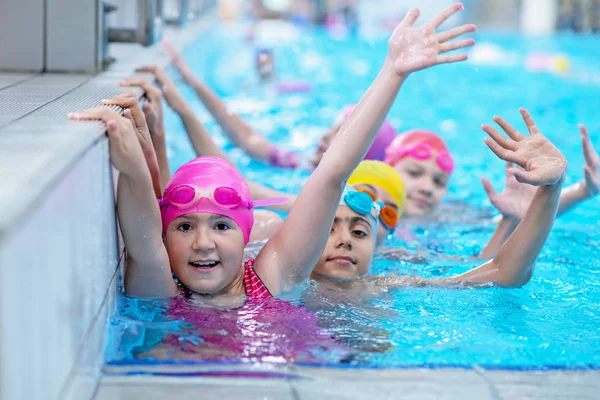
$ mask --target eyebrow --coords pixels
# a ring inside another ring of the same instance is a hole
[[[343,221],[348,221],[352,225],[359,223],[365,224],[367,226],[372,229],[372,227],[370,223],[366,218],[359,216],[355,216],[348,218],[349,217],[343,218],[335,217],[333,222],[334,224],[339,223]]]

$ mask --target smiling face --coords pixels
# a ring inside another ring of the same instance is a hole
[[[435,210],[447,192],[447,188],[449,177],[449,173],[442,171],[438,165],[434,156],[427,160],[419,160],[406,156],[393,166],[401,176],[407,191],[407,199],[404,211],[405,215],[423,215],[431,213]]]
[[[314,270],[318,274],[324,275],[335,278],[356,278],[367,273],[371,262],[375,246],[374,233],[366,217],[359,215],[346,206],[339,206],[336,215],[327,244]]]
[[[169,223],[165,235],[165,244],[169,257],[171,266],[178,279],[187,287],[196,292],[204,294],[218,294],[233,293],[243,288],[243,275],[242,262],[244,247],[244,237],[242,231],[232,219],[220,215],[205,213],[189,213],[174,219]]]
[[[392,198],[387,191],[380,187],[376,185],[356,184],[352,187],[367,189],[373,193],[376,197],[377,201],[383,202],[385,206],[390,206],[398,212],[398,207],[396,203]],[[376,246],[381,245],[387,236],[391,233],[392,229],[386,227],[380,220],[378,226],[376,241]]]

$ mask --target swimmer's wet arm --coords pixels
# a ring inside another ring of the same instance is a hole
[[[181,75],[186,83],[193,88],[197,96],[202,102],[221,127],[224,132],[235,145],[241,148],[253,158],[265,162],[269,160],[269,152],[273,145],[262,135],[257,132],[236,114],[229,112],[226,105],[215,92],[210,89],[205,83],[195,76],[183,58],[169,42],[163,40],[162,44],[171,56],[172,63]]]
[[[111,161],[120,173],[117,189],[117,212],[120,226],[128,256],[128,261],[125,271],[125,290],[128,295],[147,297],[174,296],[177,292],[177,288],[172,278],[168,256],[162,240],[162,223],[150,173],[145,161],[143,152],[131,121],[106,108],[96,108],[69,115],[74,119],[100,119],[108,125],[109,146]]]
[[[465,25],[436,35],[435,29],[449,17],[462,8],[462,4],[458,3],[439,14],[429,23],[417,28],[412,27],[419,14],[417,9],[409,11],[388,42],[388,55],[380,72],[371,86],[358,104],[344,121],[337,135],[319,165],[310,177],[300,193],[282,228],[265,246],[256,259],[255,266],[258,274],[273,293],[290,290],[308,279],[326,244],[344,185],[349,176],[366,154],[392,105],[403,83],[411,73],[439,64],[461,61],[467,59],[465,54],[441,56],[445,52],[472,45],[473,39],[444,43],[449,40],[475,29],[475,25]]]
[[[525,136],[514,129],[510,124],[498,117],[493,118],[509,136],[508,139],[490,126],[484,124],[483,129],[492,137],[486,139],[486,143],[497,156],[506,161],[516,163],[524,169],[516,168],[509,170],[519,182],[539,186],[523,219],[509,238],[492,260],[469,272],[448,280],[455,283],[464,282],[491,282],[499,286],[518,287],[527,283],[532,275],[536,260],[549,234],[557,213],[567,162],[561,152],[547,139],[542,135],[527,111],[521,108],[521,113],[531,136]]]
[[[581,123],[579,126],[585,162],[584,169],[584,179],[581,181],[564,189],[562,194],[558,211],[558,216],[560,216],[576,206],[580,203],[588,199],[596,196],[600,191],[600,159],[591,141],[586,127]]]

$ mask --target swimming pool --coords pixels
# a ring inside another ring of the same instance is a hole
[[[297,363],[382,368],[418,366],[479,366],[502,369],[593,368],[600,366],[600,229],[599,199],[592,200],[558,220],[539,258],[534,276],[525,288],[468,290],[412,289],[392,291],[372,299],[348,299],[339,303],[318,297],[312,284],[305,294],[306,304],[317,304],[319,325],[327,329],[340,345],[353,350],[350,357],[334,343],[315,343],[310,350],[295,351],[293,341],[307,341],[292,323],[278,323],[277,319],[251,319],[262,314],[260,307],[219,314],[236,332],[212,328],[204,331],[164,317],[165,303],[121,298],[119,312],[112,320],[107,359],[109,364],[166,362],[138,359],[171,332],[179,342],[196,343],[216,334],[244,344],[245,353],[221,351],[213,362],[288,362],[285,356],[273,357],[269,353],[293,354]],[[600,147],[600,109],[594,106],[600,93],[592,65],[598,65],[599,55],[593,55],[600,38],[567,36],[533,40],[489,33],[477,35],[478,42],[493,43],[514,53],[516,64],[504,66],[466,64],[445,66],[416,74],[404,86],[388,118],[400,130],[421,127],[440,131],[457,157],[449,195],[438,220],[406,221],[400,235],[388,242],[374,262],[373,273],[397,272],[441,277],[465,271],[478,263],[472,259],[491,236],[495,225],[491,220],[494,214],[478,179],[486,175],[499,191],[503,184],[504,166],[483,144],[484,133],[478,127],[497,113],[523,129],[517,110],[521,105],[529,109],[541,130],[564,152],[570,163],[566,185],[583,178],[583,162],[577,123],[587,123],[594,143]],[[228,26],[196,41],[183,54],[198,74],[227,99],[232,108],[278,144],[310,154],[319,136],[326,130],[344,104],[358,101],[376,74],[387,49],[385,40],[364,41],[354,37],[342,42],[317,29],[302,32],[292,46],[275,48],[276,66],[280,80],[295,79],[310,81],[314,87],[312,92],[279,96],[268,88],[253,84],[252,51],[244,41],[242,28]],[[183,91],[216,139],[249,178],[285,191],[298,191],[307,174],[294,171],[272,169],[250,159],[226,141],[189,89]],[[571,76],[526,72],[521,61],[529,51],[565,52],[571,60]],[[174,113],[165,113],[172,170],[195,156]],[[186,359],[171,362],[204,362],[208,359],[190,353]],[[402,246],[419,255],[411,258],[394,249]]]

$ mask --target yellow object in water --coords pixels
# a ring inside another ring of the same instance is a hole
[[[566,55],[555,55],[557,56],[553,57],[552,63],[552,67],[555,72],[559,73],[564,74],[568,73],[570,69],[570,65],[569,60]]]
[[[398,206],[398,212],[399,216],[402,214],[406,200],[406,190],[401,177],[394,168],[380,161],[372,160],[363,160],[349,178],[347,183],[350,185],[356,185],[361,184],[378,186],[386,191]]]

